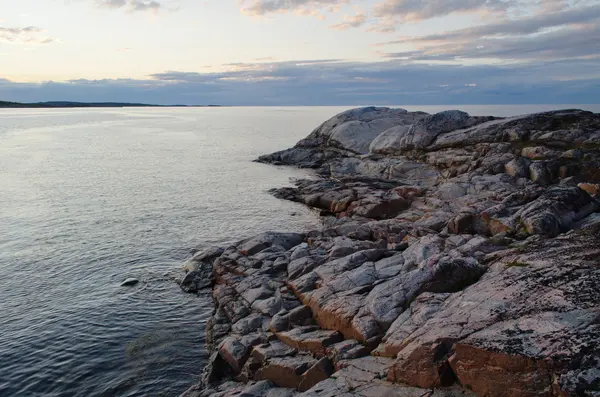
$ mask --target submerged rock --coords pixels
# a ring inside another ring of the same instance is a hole
[[[128,278],[122,282],[121,285],[122,286],[134,286],[138,284],[139,282],[139,280],[135,278]]]

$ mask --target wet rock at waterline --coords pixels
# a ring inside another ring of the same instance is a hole
[[[273,189],[273,195],[322,210],[324,228],[301,234],[267,233],[205,255],[190,271],[210,272],[215,311],[207,330],[214,353],[200,383],[183,396],[406,396],[555,397],[600,396],[600,204],[598,200],[600,177],[600,115],[579,110],[563,110],[508,118],[476,117],[454,110],[433,115],[383,108],[363,108],[347,111],[327,121],[291,149],[258,158],[262,162],[316,168],[321,179],[295,181],[296,187]]]
[[[122,286],[134,286],[138,284],[139,282],[139,280],[135,278],[128,278],[122,282],[121,285]]]

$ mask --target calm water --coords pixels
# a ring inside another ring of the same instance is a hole
[[[251,163],[257,155],[291,146],[324,120],[345,108],[253,108],[82,110],[0,110],[0,396],[174,396],[195,382],[206,361],[204,346],[204,324],[213,307],[208,295],[195,296],[183,294],[173,280],[193,248],[233,240],[268,230],[305,230],[318,224],[313,213],[301,206],[272,198],[266,192],[269,188],[288,184],[289,178],[308,175],[304,171]],[[489,114],[503,116],[550,109],[558,106],[458,106],[476,115]],[[143,281],[134,288],[119,287],[126,277],[136,277]],[[449,107],[406,107],[412,110],[438,111]],[[560,105],[600,111],[600,106]]]

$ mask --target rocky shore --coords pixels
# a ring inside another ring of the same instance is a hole
[[[188,262],[182,288],[190,292],[211,287],[216,309],[206,331],[212,356],[199,384],[184,393],[183,397],[268,396],[348,397],[352,396],[447,397],[469,396],[494,397],[600,396],[600,141],[600,114],[577,110],[565,110],[507,118],[473,117],[457,110],[433,114],[385,108],[361,108],[343,112],[322,124],[293,148],[260,157],[259,162],[316,169],[319,179],[297,181],[295,188],[275,189],[272,193],[279,198],[296,201],[321,210],[324,228],[303,233],[265,233],[230,246],[201,252]]]

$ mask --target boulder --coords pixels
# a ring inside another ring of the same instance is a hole
[[[313,327],[297,327],[289,331],[281,332],[276,334],[279,339],[280,340],[287,345],[302,351],[306,351],[318,356],[324,356],[328,347],[342,340],[342,336],[339,332],[316,329]]]
[[[269,233],[264,233],[241,242],[237,245],[238,250],[248,255],[253,255],[274,245],[276,245],[288,250],[302,243],[305,237],[303,234],[293,233],[283,233],[267,232]]]
[[[122,286],[134,286],[138,284],[139,282],[139,280],[135,278],[128,278],[122,282],[121,285]]]
[[[213,282],[212,271],[212,264],[200,262],[195,265],[195,270],[190,271],[184,276],[180,282],[180,286],[183,291],[190,293],[195,293],[203,289],[207,288],[211,286]]]
[[[516,178],[530,177],[530,169],[529,169],[531,162],[527,159],[521,157],[512,160],[505,165],[505,172],[509,175]]]
[[[304,390],[308,390],[317,383],[329,377],[332,371],[332,366],[328,368],[322,360],[317,360],[308,355],[300,355],[293,357],[271,358],[266,364],[257,371],[256,376],[257,380],[269,380],[281,387],[296,389],[302,388]]]

